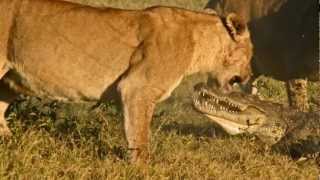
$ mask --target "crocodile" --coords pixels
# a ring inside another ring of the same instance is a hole
[[[209,88],[202,83],[195,86],[195,90],[193,96],[193,104],[196,109],[219,125],[229,134],[233,135],[247,133],[255,136],[267,145],[267,147],[284,152],[289,152],[292,157],[297,158],[304,156],[305,157],[316,157],[317,162],[320,166],[320,111],[309,112],[307,113],[279,104],[261,100],[257,97],[239,92],[233,92],[229,94],[223,94],[213,88]]]

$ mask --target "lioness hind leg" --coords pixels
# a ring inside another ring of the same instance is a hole
[[[2,73],[3,76],[1,77],[0,78],[0,137],[3,136],[11,136],[11,132],[7,125],[5,118],[5,114],[10,103],[14,100],[17,95],[12,91],[9,88],[1,79],[3,77],[5,73]]]
[[[0,120],[0,137],[2,137],[11,136],[11,132],[7,125],[6,121],[4,116],[6,111],[9,104],[2,102],[0,102],[0,117],[1,115]]]
[[[6,61],[2,61],[3,58],[0,57],[0,81],[2,79],[5,74],[9,71],[9,69],[5,62]]]

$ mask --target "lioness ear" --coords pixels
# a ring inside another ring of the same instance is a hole
[[[238,16],[234,13],[231,13],[227,15],[226,20],[226,25],[230,34],[235,41],[239,41],[244,38],[248,38],[249,35],[248,34],[247,26],[245,22],[242,18]]]

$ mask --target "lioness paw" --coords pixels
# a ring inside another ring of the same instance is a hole
[[[12,134],[10,130],[6,125],[0,124],[0,137],[8,137],[12,136]]]

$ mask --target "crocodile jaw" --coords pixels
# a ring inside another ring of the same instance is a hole
[[[266,119],[266,115],[259,109],[254,106],[237,102],[232,99],[218,94],[211,90],[210,91],[204,88],[202,88],[196,92],[193,98],[194,103],[194,107],[199,111],[204,114],[218,124],[227,132],[232,135],[244,133],[246,132],[253,133],[262,125],[263,125]]]
[[[244,130],[248,128],[248,126],[236,123],[232,121],[227,120],[223,118],[218,117],[206,114],[206,116],[212,120],[216,123],[220,125],[228,134],[233,135],[241,134],[247,132]]]
[[[276,122],[284,121],[280,117],[266,109],[264,109],[264,106],[260,107],[255,105],[261,103],[260,100],[253,100],[245,96],[241,96],[237,93],[227,95],[223,95],[216,91],[212,89],[208,89],[204,86],[197,86],[194,93],[193,98],[193,102],[195,109],[202,113],[218,124],[228,133],[232,135],[244,133],[254,134],[260,139],[267,144],[274,144],[280,140],[284,135],[286,129]]]

